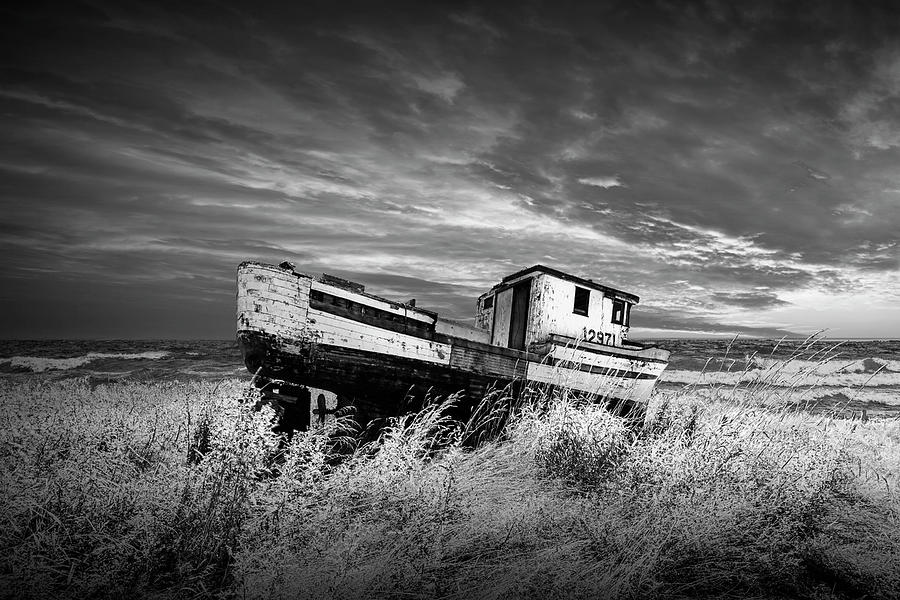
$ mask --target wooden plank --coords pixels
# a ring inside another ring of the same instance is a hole
[[[301,326],[305,318],[306,310],[302,307],[282,302],[275,302],[265,299],[254,299],[251,305],[247,307],[248,311],[269,315],[276,315],[291,319],[296,319]]]
[[[279,336],[287,336],[293,338],[300,338],[305,336],[304,323],[302,320],[283,317],[275,314],[259,313],[244,313],[246,328],[256,329],[268,333]]]
[[[453,345],[451,353],[450,363],[451,367],[475,373],[500,377],[507,379],[514,379],[525,374],[527,361],[481,349]]]
[[[491,291],[479,297],[476,302],[476,313],[475,326],[488,332],[489,336],[488,343],[490,342],[490,331],[493,320],[494,306],[495,300],[493,289]],[[490,306],[485,309],[484,302],[490,300]]]
[[[616,378],[577,370],[568,369],[537,363],[528,363],[526,378],[530,381],[553,385],[599,395],[614,395],[620,398],[631,399],[632,391],[638,388],[635,383],[642,380]]]
[[[252,264],[244,264],[238,270],[238,291],[237,304],[239,329],[251,329],[283,336],[302,337],[305,326],[308,302],[309,278],[301,277],[285,270]]]
[[[270,287],[279,291],[292,294],[302,289],[308,289],[310,278],[298,275],[278,269],[268,269],[260,267],[246,267],[239,270],[237,278],[239,287],[269,289]]]
[[[303,296],[305,300],[305,294],[301,297],[301,288],[296,281],[283,285],[279,282],[273,282],[268,284],[265,289],[274,297],[283,297],[290,298],[295,301],[300,300]]]
[[[465,339],[435,334],[434,339],[441,342],[464,347],[484,350],[498,355],[505,356],[519,360],[529,360],[539,362],[544,354],[523,351],[493,345]]]
[[[433,314],[398,303],[392,302],[365,294],[355,293],[349,290],[330,285],[317,281],[313,281],[310,289],[320,291],[355,302],[390,312],[431,325],[435,322],[436,318]]]
[[[592,366],[659,375],[666,365],[660,363],[640,360],[628,357],[597,353],[564,346],[554,346],[549,355],[553,360],[575,365]]]
[[[438,318],[435,324],[435,332],[437,333],[484,343],[486,344],[490,342],[490,332],[486,330],[473,327],[467,324],[460,323],[445,319]]]
[[[393,356],[398,356],[443,364],[449,363],[448,353],[432,346],[417,346],[405,345],[403,341],[360,335],[356,332],[350,332],[336,328],[325,326],[315,335],[320,342]]]
[[[351,291],[357,293],[363,293],[365,290],[365,285],[339,277],[325,273],[323,273],[320,280],[321,282],[332,286],[350,290]]]
[[[497,346],[506,347],[508,342],[510,320],[512,305],[512,288],[497,294],[495,298],[495,307],[492,340],[492,344]]]
[[[315,290],[310,293],[310,307],[361,323],[370,325],[391,331],[413,335],[427,339],[433,339],[433,325],[410,318],[403,314],[384,310],[380,308],[363,304],[350,299],[333,295],[319,290]]]
[[[668,362],[669,352],[657,347],[651,347],[640,349],[633,349],[597,344],[563,335],[554,334],[550,336],[550,341],[553,345],[563,347],[572,347],[603,355],[616,356],[616,355],[649,362],[659,363],[665,366]],[[550,350],[550,346],[548,343],[546,352]]]
[[[420,401],[428,394],[433,398],[461,392],[470,399],[479,400],[489,386],[501,388],[511,382],[507,379],[472,374],[443,365],[319,343],[312,351],[286,352],[271,359],[272,364],[279,364],[279,376],[294,382],[331,390],[354,399],[354,405],[360,409],[357,415],[364,422],[372,417],[393,415],[415,408],[403,401],[409,394]]]
[[[317,332],[320,342],[349,348],[449,365],[451,350],[450,345],[432,341],[410,335],[385,330],[381,328],[354,321],[319,310],[311,308],[308,313],[308,322],[311,331]]]

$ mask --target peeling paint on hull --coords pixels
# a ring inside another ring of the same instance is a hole
[[[350,290],[282,268],[258,263],[243,263],[238,270],[238,339],[247,368],[264,380],[271,379],[331,390],[356,406],[362,421],[394,415],[422,401],[424,397],[458,393],[469,402],[477,402],[488,390],[509,387],[516,393],[530,385],[545,388],[564,388],[630,409],[644,405],[666,363],[667,354],[600,346],[557,336],[543,344],[533,344],[527,352],[488,344],[490,333],[457,323],[442,321],[433,313],[366,294],[358,287]]]

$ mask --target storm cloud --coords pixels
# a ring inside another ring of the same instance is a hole
[[[0,322],[6,337],[230,337],[233,326],[234,269],[241,260],[294,261],[300,271],[332,273],[364,282],[373,291],[461,318],[472,317],[474,297],[508,273],[539,262],[638,293],[643,299],[632,320],[637,334],[697,333],[800,334],[827,327],[840,336],[900,336],[900,170],[900,16],[890,3],[789,2],[737,4],[724,2],[445,4],[168,4],[91,1],[31,6],[4,19],[0,180],[3,315]]]

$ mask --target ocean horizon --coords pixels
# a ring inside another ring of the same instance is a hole
[[[657,393],[678,392],[687,389],[701,396],[719,394],[726,388],[733,388],[733,399],[740,395],[740,390],[765,383],[774,397],[815,410],[867,411],[870,415],[900,415],[900,339],[794,339],[752,338],[739,336],[735,338],[659,338],[638,340],[646,344],[658,344],[671,352],[670,361],[657,386]],[[84,378],[92,385],[134,382],[148,383],[193,380],[248,380],[252,377],[243,364],[236,340],[117,339],[113,340],[47,339],[43,340],[0,340],[0,380],[11,382],[47,382]]]

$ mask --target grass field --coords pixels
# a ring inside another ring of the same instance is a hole
[[[394,425],[377,445],[337,458],[329,454],[338,433],[333,430],[299,434],[286,446],[270,432],[270,409],[254,413],[240,382],[90,386],[74,379],[49,385],[0,383],[0,545],[0,593],[10,597],[78,597],[481,598],[553,597],[564,598],[900,598],[900,420],[851,421],[765,407],[765,386],[736,396],[730,388],[711,400],[684,392],[654,397],[644,426],[635,431],[597,407],[561,400],[520,407],[497,438],[474,449],[460,445],[461,431],[441,416],[440,406]]]

